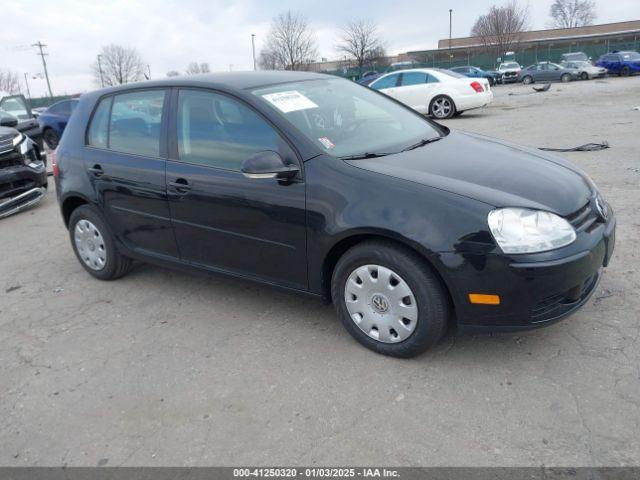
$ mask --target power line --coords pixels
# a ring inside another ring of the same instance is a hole
[[[43,66],[46,79],[50,97],[53,97],[52,91],[48,74],[47,66],[45,58],[48,54],[43,52],[43,47],[44,47],[48,46],[40,41],[39,41],[31,46],[38,47],[40,52],[38,55],[40,55],[42,59]]]

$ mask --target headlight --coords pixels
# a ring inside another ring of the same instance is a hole
[[[525,253],[535,253],[554,249],[565,246],[573,242],[576,238],[575,230],[566,220],[559,216],[549,212],[520,208],[503,208],[491,211],[488,216],[489,227],[494,238],[504,253],[512,254]]]
[[[13,145],[14,147],[21,143],[25,137],[24,136],[22,133],[18,133],[17,135],[13,137]]]

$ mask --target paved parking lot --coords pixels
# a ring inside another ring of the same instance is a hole
[[[0,221],[0,465],[373,465],[637,465],[640,458],[640,261],[637,244],[640,231],[640,110],[640,77],[553,85],[548,93],[534,93],[526,86],[495,87],[495,101],[490,107],[446,122],[449,127],[492,135],[533,146],[566,147],[607,139],[613,148],[606,151],[562,154],[589,172],[618,213],[617,250],[595,296],[578,314],[553,327],[528,333],[447,337],[440,346],[415,360],[398,360],[377,355],[361,347],[345,333],[330,306],[269,288],[225,278],[193,275],[143,265],[121,280],[108,283],[92,279],[75,260],[52,191],[38,208]]]

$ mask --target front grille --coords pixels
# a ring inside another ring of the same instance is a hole
[[[573,226],[577,233],[584,231],[590,228],[599,218],[596,212],[593,210],[590,201],[588,203],[575,212],[567,216],[566,219]]]
[[[12,151],[14,147],[13,146],[13,136],[7,136],[0,138],[0,155],[4,153]]]
[[[10,151],[10,153],[0,154],[0,170],[2,169],[9,168],[15,166],[20,166],[24,164],[23,157],[15,151]]]
[[[587,279],[581,284],[575,286],[570,289],[563,292],[549,296],[545,298],[534,306],[531,311],[532,323],[544,322],[553,318],[569,310],[575,305],[579,303],[587,297],[595,287],[597,283],[599,273],[596,273]]]
[[[33,180],[26,179],[22,179],[0,184],[0,199],[5,198],[12,197],[31,189],[35,188],[36,184]]]

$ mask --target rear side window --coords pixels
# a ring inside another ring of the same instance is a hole
[[[158,157],[160,153],[160,137],[162,113],[165,96],[165,90],[152,90],[122,94],[114,96],[109,125],[109,143],[108,148],[116,151],[144,156]]]
[[[402,78],[401,83],[402,86],[407,86],[423,84],[427,83],[427,74],[423,72],[407,72],[402,74]]]
[[[101,100],[92,118],[88,133],[88,144],[95,147],[102,148],[108,148],[108,137],[109,115],[112,100],[112,96]]]
[[[218,93],[195,90],[180,90],[179,95],[177,125],[178,149],[179,159],[184,162],[236,171],[240,171],[243,161],[260,151],[268,150],[279,151],[279,136],[270,124],[248,107],[239,101]]]

